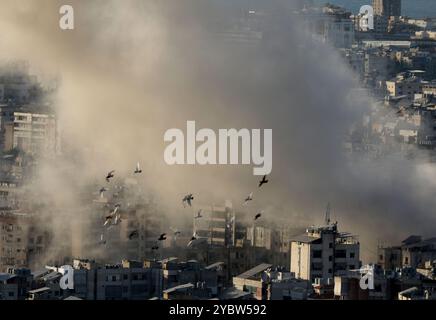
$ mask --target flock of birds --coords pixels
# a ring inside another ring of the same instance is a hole
[[[119,211],[121,204],[116,204],[111,212],[106,216],[103,225],[108,230],[121,223],[121,215]],[[195,231],[187,245],[187,246],[192,247],[197,243],[205,240],[206,238],[198,236]],[[186,208],[186,206],[192,207],[194,198],[193,194],[188,194],[182,198],[183,207]],[[152,246],[152,252],[160,249],[158,244],[167,239],[167,233],[162,233],[157,239],[156,244]],[[133,230],[128,235],[128,240],[133,240],[139,237],[139,230]],[[108,185],[115,176],[115,170],[108,172],[105,178]],[[173,233],[173,237],[176,241],[181,234],[180,230],[171,227],[170,228]],[[269,182],[265,174],[260,182],[259,180],[258,189]],[[245,199],[243,203],[244,206],[253,200],[253,192],[251,192]],[[137,175],[142,173],[139,162],[132,174]],[[104,193],[108,191],[107,187],[102,187],[99,191],[100,197],[104,199]],[[203,218],[201,208],[193,219],[199,219]],[[262,217],[263,211],[259,211],[254,217],[254,221],[255,221]],[[104,234],[102,232],[99,243],[105,245],[106,241]]]

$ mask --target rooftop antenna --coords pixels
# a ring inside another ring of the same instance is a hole
[[[325,214],[325,223],[327,226],[330,225],[330,215],[331,207],[329,202],[327,205],[327,206]]]

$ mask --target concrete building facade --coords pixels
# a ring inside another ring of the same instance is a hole
[[[296,237],[291,241],[290,266],[290,271],[295,274],[297,279],[302,279],[311,281],[311,283],[319,285],[332,285],[334,276],[344,275],[350,270],[355,269],[360,267],[359,253],[360,245],[358,241],[352,236],[338,232],[336,224],[332,224],[322,227],[312,227],[306,230],[306,233]]]

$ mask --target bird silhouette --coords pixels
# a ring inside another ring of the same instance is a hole
[[[192,202],[190,202],[194,199],[193,194],[189,194],[185,196],[182,201],[185,207],[186,206],[186,202],[189,206],[192,206]]]
[[[201,212],[202,214],[202,210],[200,209],[197,214],[197,216],[195,216],[195,220],[196,219],[202,218]]]
[[[139,235],[139,234],[137,230],[135,230],[131,232],[128,236],[129,240],[132,240],[140,236]]]
[[[112,223],[113,216],[111,215],[107,216],[106,216],[105,220],[104,225],[105,226]]]
[[[142,173],[142,169],[141,171],[140,166],[139,162],[138,162],[134,172],[134,174],[138,174]]]
[[[259,219],[262,215],[263,212],[260,212],[256,214],[254,218],[255,221]]]
[[[104,187],[102,187],[99,191],[100,197],[103,198],[104,197],[104,193],[109,190]]]
[[[268,183],[270,181],[265,178],[268,176],[264,175],[262,179],[259,183],[259,188],[264,184]]]
[[[104,238],[104,234],[101,234],[100,238],[100,242],[99,243],[103,245],[107,244],[106,243],[106,240]]]
[[[106,177],[106,180],[109,184],[110,180],[110,179],[114,178],[114,176],[115,170],[113,170],[109,172]]]
[[[251,192],[247,197],[245,200],[243,205],[246,205],[248,202],[253,200],[253,192]]]

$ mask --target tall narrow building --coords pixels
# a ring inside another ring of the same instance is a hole
[[[402,6],[402,0],[373,0],[374,15],[390,17],[391,16],[397,16],[395,17],[401,16]]]
[[[340,233],[337,228],[337,224],[328,222],[325,226],[308,228],[304,234],[294,237],[291,242],[290,251],[290,271],[294,273],[297,279],[302,279],[311,281],[315,285],[322,285],[331,284],[335,276],[345,275],[351,270],[360,268],[361,263],[359,257],[360,249],[360,245],[356,237],[348,233]]]

